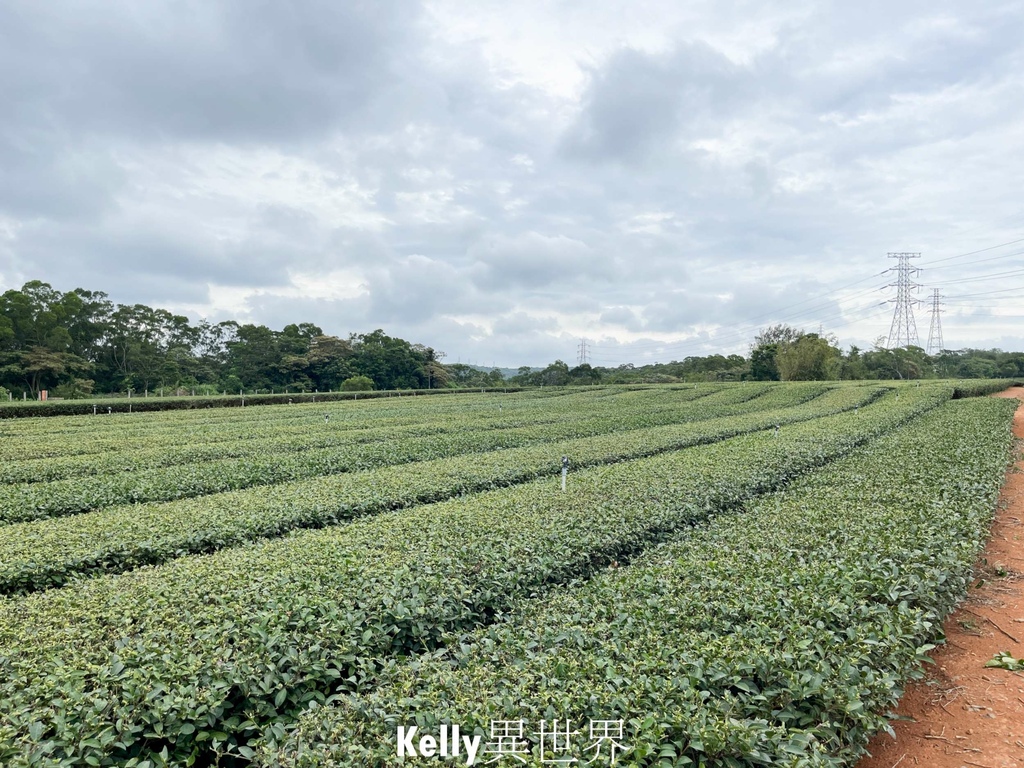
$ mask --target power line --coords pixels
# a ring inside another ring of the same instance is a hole
[[[692,347],[706,342],[702,340],[688,339],[676,341],[645,341],[632,343],[626,342],[632,350],[641,351],[647,349],[665,351],[675,349]],[[812,313],[830,307],[839,300],[830,300],[805,309],[798,312],[785,315],[768,314],[763,316],[772,317],[775,322],[796,322],[800,318],[805,317],[809,319],[820,320],[821,316],[816,316]],[[719,335],[714,338],[714,342],[727,344],[749,338],[751,334],[760,329],[760,324],[750,324],[723,335]],[[878,292],[888,286],[876,286],[869,289],[852,294],[843,299],[847,301]],[[873,275],[845,287],[876,278],[879,275]],[[597,350],[615,351],[614,349],[595,346]],[[822,297],[816,297],[802,302],[814,301]]]
[[[760,324],[757,320],[769,317],[778,322],[791,321],[823,308],[830,307],[834,301],[827,301],[789,315],[778,316],[778,311],[787,311],[797,306],[813,301],[817,301],[824,297],[818,296],[793,304],[786,308],[763,314],[754,318],[754,322],[750,322],[740,330],[731,333],[725,336],[716,337],[716,341],[721,340],[728,341],[731,337],[742,338],[748,338],[751,331],[759,330]],[[659,348],[691,344],[690,340],[658,342],[638,342],[631,346],[638,348]],[[886,286],[879,286],[844,297],[849,300],[881,290]],[[875,278],[886,273],[882,272],[854,282],[832,292],[834,293]]]
[[[979,305],[964,300],[954,301],[947,300],[946,304],[951,304],[954,308],[962,310],[971,309],[1002,309],[1013,308],[1006,305]],[[1024,300],[1024,296],[1019,295],[1009,296],[989,297],[987,301],[1008,301],[1019,302]]]
[[[727,334],[668,341],[640,340],[633,342],[621,342],[614,347],[607,347],[597,344],[591,346],[593,353],[587,355],[598,360],[620,359],[623,352],[642,355],[649,352],[678,353],[705,348],[710,345],[731,345],[756,333],[766,318],[776,322],[806,322],[811,320],[828,322],[828,317],[815,316],[816,312],[863,296],[880,289],[875,288],[840,297],[835,294],[877,278],[875,274],[843,285],[832,290],[748,319],[745,325]],[[895,331],[902,338],[912,335],[915,345],[917,341],[916,325],[913,320],[912,305],[919,301],[909,295],[909,291],[920,287],[908,277],[907,293],[900,314],[902,319]],[[964,263],[936,267],[932,266],[970,257],[1024,242],[1023,238],[926,262],[925,268],[939,270],[965,267]],[[1011,271],[971,277],[960,280],[944,280],[934,284],[966,283],[1016,276],[1024,272]],[[872,304],[864,307],[842,311],[833,317],[848,318],[853,314],[854,318],[831,328],[841,328],[870,318],[856,316],[861,312],[872,309],[878,305]],[[1021,287],[997,291],[976,293],[942,298],[948,302],[1021,290]],[[996,261],[1024,254],[1024,250],[1016,250],[1011,253],[970,260],[970,264]],[[901,307],[898,293],[893,314],[894,322]],[[995,296],[992,300],[1014,300],[1024,297],[1010,296]],[[894,330],[891,326],[888,341],[893,341]],[[910,268],[914,276],[920,272],[919,268]],[[900,287],[898,282],[880,287]],[[877,274],[899,270],[898,266]]]
[[[980,292],[971,294],[962,294],[953,296],[948,298],[955,299],[959,299],[972,298],[980,296],[988,296],[992,294],[1006,293],[1021,290],[1024,286],[1015,286],[1015,287],[984,292]]]
[[[884,271],[861,279],[835,289],[825,296],[850,288],[876,278],[886,273]],[[779,310],[777,310],[756,316],[747,321],[748,323],[755,324],[759,321],[769,317],[773,317]],[[790,305],[787,309],[792,309],[812,301],[815,301],[822,297],[812,297]]]
[[[888,302],[871,302],[871,303],[850,309],[841,309],[840,312],[818,317],[822,322],[827,324],[830,329],[843,328],[858,322],[879,317],[888,314],[888,309],[880,312],[879,308],[887,306]],[[652,350],[647,350],[653,352],[669,352],[673,351],[677,353],[714,343],[720,346],[727,337],[715,337],[711,339],[696,339],[683,343],[663,344]],[[606,353],[599,352],[593,355],[595,359],[607,361],[620,359],[622,352],[618,350],[608,349]],[[646,350],[637,350],[627,343],[629,353],[638,351],[642,354]],[[846,322],[835,324],[836,319],[846,319]]]
[[[624,352],[633,353],[642,355],[654,353],[670,353],[675,356],[688,355],[697,352],[710,345],[725,346],[729,344],[729,337],[716,336],[712,338],[693,339],[685,343],[664,344],[652,349],[637,349],[625,342],[622,349],[609,349],[592,355],[597,360],[602,361],[619,360]],[[845,327],[851,324],[889,313],[888,309],[878,314],[879,307],[887,307],[885,302],[880,303],[872,302],[871,304],[820,317],[820,320],[832,329]],[[835,324],[835,320],[849,318],[846,322]],[[860,314],[868,312],[872,314]]]
[[[1011,228],[1019,222],[1024,220],[1024,214],[1013,215],[1006,219],[999,221],[988,223],[957,232],[954,236],[958,238],[982,230],[991,230],[995,228],[1004,229]]]
[[[1024,269],[1017,269],[998,273],[992,273],[970,277],[931,282],[930,285],[958,284],[962,283],[984,281],[999,278],[1024,275]]]
[[[977,264],[986,262],[995,261],[1011,258],[1017,256],[1024,255],[1024,250],[1017,250],[1010,253],[978,259],[971,260],[968,264]],[[930,272],[952,269],[959,269],[963,267],[963,264],[951,264],[946,266],[934,267],[923,267]]]
[[[979,318],[987,320],[993,320],[1018,319],[1024,317],[1024,315],[993,314],[975,315],[968,314],[966,315],[956,315],[959,317],[968,319],[973,318]]]
[[[974,251],[942,258],[925,264],[926,269],[932,264],[940,263],[973,255],[1024,242],[1024,238],[992,246]]]

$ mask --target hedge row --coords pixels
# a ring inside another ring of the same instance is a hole
[[[184,554],[209,552],[297,529],[329,526],[361,516],[519,483],[560,472],[559,455],[571,456],[574,472],[581,467],[632,459],[722,439],[776,425],[785,425],[865,406],[884,389],[836,389],[801,406],[681,425],[662,426],[508,450],[448,458],[349,474],[160,504],[117,507],[86,514],[7,526],[0,542],[0,592],[28,592],[60,585],[79,575],[130,570],[141,565],[161,563]]]
[[[0,419],[79,415],[93,415],[94,405],[99,412],[127,413],[236,407],[298,403],[345,401],[352,400],[408,396],[469,394],[487,392],[519,392],[522,388],[510,386],[504,387],[461,389],[393,390],[354,392],[295,393],[287,394],[203,396],[174,398],[138,397],[132,399],[44,402],[29,402],[0,404]]]
[[[775,401],[762,397],[734,404],[712,405],[707,397],[691,407],[628,411],[625,417],[610,415],[579,423],[563,422],[519,429],[473,431],[467,430],[415,438],[385,436],[377,441],[286,453],[268,452],[263,444],[253,443],[253,453],[239,458],[214,459],[202,463],[133,470],[129,460],[125,462],[127,471],[0,487],[0,524],[75,514],[121,504],[166,501],[418,461],[529,445],[567,437],[593,435],[654,424],[703,419],[721,415],[757,410],[773,402],[801,401],[824,390],[819,384],[811,387],[777,388]],[[329,424],[317,423],[312,428],[329,428]]]
[[[868,408],[680,452],[580,471],[566,494],[557,492],[549,480],[393,513],[202,557],[185,557],[164,565],[0,601],[0,759],[11,765],[179,765],[229,752],[242,754],[254,736],[282,731],[295,714],[339,689],[358,689],[373,682],[382,662],[437,647],[451,632],[464,632],[510,608],[517,599],[588,577],[614,561],[622,562],[713,513],[773,488],[930,409],[949,398],[947,389],[930,388],[883,398]]]
[[[903,685],[941,631],[941,620],[964,594],[1002,483],[1011,444],[1009,425],[1016,402],[975,401],[951,403],[783,491],[749,503],[743,513],[718,517],[678,542],[661,547],[626,569],[607,571],[582,588],[542,600],[526,601],[500,623],[457,638],[443,652],[392,667],[385,683],[369,693],[344,695],[333,708],[314,707],[279,747],[270,738],[260,751],[262,764],[276,768],[419,765],[428,761],[396,759],[397,726],[419,726],[421,734],[438,734],[441,724],[459,724],[462,733],[490,739],[490,722],[527,720],[523,764],[539,765],[542,758],[588,760],[586,730],[569,751],[557,754],[537,738],[537,724],[557,718],[580,727],[592,720],[624,721],[622,766],[853,766],[871,734],[889,726],[881,713],[895,703]]]
[[[996,380],[960,380],[955,383],[953,395],[954,399],[977,397],[992,394],[1014,386],[1022,386],[1022,381],[1011,379],[998,379]]]
[[[413,418],[365,415],[355,425],[334,410],[332,423],[330,411],[304,409],[301,418],[236,424],[215,423],[204,428],[179,420],[156,433],[149,431],[134,435],[107,435],[96,430],[58,437],[64,445],[71,438],[75,443],[75,454],[0,463],[0,484],[37,483],[90,475],[132,472],[271,453],[281,453],[345,447],[383,440],[435,437],[485,430],[512,430],[550,425],[551,433],[563,435],[571,428],[582,434],[591,429],[597,434],[616,421],[625,427],[643,418],[653,424],[722,414],[708,409],[716,399],[705,398],[698,411],[686,412],[695,407],[689,393],[673,393],[673,399],[665,399],[665,393],[646,393],[642,399],[606,400],[590,407],[547,407],[516,408],[514,404],[487,404],[485,408],[458,408],[439,413],[432,409]],[[6,446],[8,452],[45,450],[36,434],[19,434],[17,443]],[[798,401],[822,392],[821,385],[788,392],[788,388],[778,388],[783,400]],[[187,429],[188,437],[183,441],[182,432]],[[762,407],[772,407],[771,399]]]
[[[199,442],[209,443],[248,438],[261,439],[265,436],[308,428],[311,419],[328,413],[338,428],[350,429],[435,423],[444,417],[475,413],[485,417],[500,412],[499,407],[520,415],[552,410],[553,402],[589,406],[594,395],[585,391],[562,395],[555,399],[535,392],[508,394],[466,395],[456,398],[417,398],[409,397],[351,402],[304,404],[289,408],[255,408],[228,410],[151,413],[137,418],[122,414],[115,418],[81,416],[53,419],[23,419],[0,421],[0,437],[11,438],[0,443],[0,461],[19,461],[28,458],[53,458],[90,453],[180,446],[183,433]],[[646,402],[690,399],[704,392],[661,392],[629,393],[622,402],[642,399]]]
[[[649,387],[644,390],[630,391],[619,389],[579,388],[561,391],[554,396],[541,390],[527,390],[507,393],[499,392],[468,392],[456,397],[428,398],[399,396],[318,403],[296,403],[290,408],[202,409],[186,414],[174,411],[152,412],[139,420],[94,418],[91,414],[72,416],[62,419],[17,419],[0,422],[0,428],[5,434],[23,430],[42,435],[80,431],[84,425],[98,433],[105,431],[112,432],[164,430],[177,424],[187,415],[189,425],[212,426],[217,424],[236,425],[248,422],[270,423],[286,421],[305,409],[316,407],[338,408],[357,419],[368,407],[375,413],[382,411],[394,415],[426,414],[447,409],[454,412],[464,408],[485,408],[489,403],[515,401],[525,406],[532,404],[543,407],[546,402],[563,400],[598,401],[603,391],[611,399],[645,398],[661,394],[676,399],[683,395],[699,397],[716,390],[710,389],[675,391],[662,387]]]
[[[408,390],[392,391],[303,393],[260,395],[165,398],[140,398],[112,400],[9,403],[0,405],[0,419],[55,416],[93,415],[95,405],[98,412],[129,413],[223,408],[298,403],[348,401],[379,398],[493,392],[507,393],[524,391],[519,387],[508,386],[489,388]],[[964,392],[976,391],[980,394],[988,394],[999,389],[983,390],[992,380],[958,382],[958,390]],[[1000,388],[1012,385],[1014,380],[997,380],[1004,383]],[[561,394],[562,390],[547,393],[551,395]],[[970,397],[969,393],[960,397]]]

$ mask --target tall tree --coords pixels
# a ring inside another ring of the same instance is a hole
[[[779,346],[777,342],[759,344],[751,350],[750,365],[751,378],[756,381],[778,381],[780,377],[777,361]]]
[[[76,302],[72,300],[65,302],[65,296],[48,284],[40,281],[29,281],[20,290],[9,290],[0,297],[0,369],[0,380],[27,389],[35,396],[40,390],[55,387],[62,378],[83,374],[89,370],[90,362],[71,351],[73,340],[69,327],[74,325]]]
[[[347,379],[352,375],[350,360],[353,354],[353,349],[350,341],[327,335],[318,335],[311,340],[309,350],[306,355],[306,371],[316,388],[325,391],[337,389]]]
[[[794,343],[804,335],[802,331],[786,324],[777,324],[761,330],[756,335],[751,349],[750,364],[750,375],[753,380],[764,381],[778,381],[781,377],[778,361],[778,354],[782,345]]]
[[[247,324],[236,327],[234,339],[227,342],[227,372],[237,378],[246,389],[267,389],[283,386],[286,382],[282,381],[281,364],[283,356],[277,342],[277,336],[269,327],[262,325]]]
[[[839,360],[842,352],[817,334],[811,333],[803,335],[794,341],[780,343],[777,354],[777,361],[780,377],[784,381],[811,380],[828,380],[837,378]]]
[[[352,368],[356,374],[363,375],[373,379],[376,389],[426,388],[428,381],[422,366],[428,361],[424,353],[416,351],[410,343],[404,340],[387,336],[380,328],[368,334],[354,335],[350,338],[353,345]]]
[[[85,374],[91,367],[89,363],[76,355],[66,352],[55,351],[42,346],[33,346],[18,353],[16,362],[5,365],[0,372],[20,379],[34,396],[44,389],[53,389],[64,378]]]

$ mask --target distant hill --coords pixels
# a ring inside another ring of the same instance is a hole
[[[492,367],[472,364],[468,364],[469,367],[483,372],[489,372],[496,369],[501,372],[502,375],[506,380],[518,374],[518,368],[514,368]],[[531,372],[543,370],[542,368],[530,368]]]

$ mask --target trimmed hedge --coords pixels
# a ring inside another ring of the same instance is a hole
[[[953,399],[969,398],[987,395],[1002,391],[1008,388],[1021,385],[1020,380],[1008,379],[999,379],[995,380],[963,380],[957,381],[953,391]]]
[[[184,442],[203,445],[241,440],[266,441],[306,434],[321,423],[325,414],[331,417],[331,432],[417,426],[428,429],[444,421],[476,418],[478,422],[501,428],[542,421],[552,422],[584,416],[589,411],[604,413],[630,407],[665,407],[705,396],[703,392],[674,392],[663,390],[623,394],[608,403],[595,401],[595,393],[579,391],[554,398],[536,391],[505,395],[468,395],[456,398],[392,398],[353,403],[308,404],[287,408],[222,409],[184,412],[174,411],[108,418],[82,416],[48,419],[12,419],[0,422],[0,462],[9,463],[35,462],[45,464],[75,456],[105,453],[143,453],[153,449],[178,450]]]
[[[720,440],[744,433],[829,415],[870,403],[884,390],[880,388],[840,388],[799,406],[686,424],[662,426],[399,466],[160,504],[117,507],[88,514],[12,525],[3,529],[6,536],[0,540],[0,592],[27,592],[59,585],[78,575],[130,570],[141,565],[164,562],[187,553],[203,553],[284,533],[297,528],[316,528],[340,523],[361,516],[524,482],[560,472],[557,456],[572,456],[573,468],[638,458]]]
[[[421,734],[437,734],[441,724],[459,724],[462,734],[480,734],[487,743],[491,721],[527,720],[524,764],[538,765],[541,757],[586,760],[584,735],[569,754],[542,753],[536,725],[557,718],[580,727],[590,720],[624,720],[622,765],[733,768],[737,766],[854,766],[871,734],[889,727],[883,712],[894,703],[941,632],[941,621],[965,593],[1001,487],[1012,443],[1009,427],[1016,402],[978,400],[950,403],[778,493],[748,503],[742,513],[724,515],[644,557],[628,568],[606,571],[578,590],[525,602],[494,626],[452,639],[444,651],[390,667],[385,682],[370,693],[343,695],[332,708],[314,707],[283,740],[278,729],[267,729],[259,763],[274,768],[423,765],[431,761],[396,759],[397,726],[419,726]]]
[[[511,608],[518,599],[589,577],[612,562],[622,562],[717,512],[774,488],[939,405],[949,397],[948,389],[935,387],[884,397],[857,413],[845,413],[698,448],[577,472],[568,493],[559,493],[548,480],[361,520],[346,526],[297,533],[282,540],[196,557],[0,602],[0,759],[11,765],[168,765],[213,760],[225,753],[244,755],[250,739],[269,732],[279,738],[296,713],[339,689],[358,689],[374,682],[383,663],[437,647],[452,633],[465,632]]]
[[[522,387],[509,386],[485,388],[409,390],[390,390],[351,392],[297,393],[284,394],[204,396],[172,398],[142,397],[107,400],[82,400],[51,402],[29,402],[0,404],[0,419],[78,415],[92,415],[94,404],[101,413],[106,413],[108,408],[114,413],[145,412],[289,404],[294,403],[329,402],[348,400],[447,394],[470,394],[486,392],[498,392],[505,393],[522,391]]]
[[[549,399],[531,402],[503,399],[500,404],[475,402],[471,407],[438,408],[436,402],[421,410],[396,412],[375,407],[358,414],[346,413],[336,406],[327,409],[302,407],[289,412],[288,418],[239,419],[219,419],[200,423],[190,414],[176,413],[174,419],[139,429],[126,429],[124,422],[114,427],[79,422],[74,428],[58,431],[23,429],[11,435],[0,457],[29,452],[49,456],[0,462],[0,484],[35,483],[83,476],[147,470],[226,459],[351,446],[386,440],[447,436],[484,431],[519,432],[526,428],[548,428],[554,433],[584,433],[590,427],[598,431],[612,424],[628,425],[643,420],[652,425],[682,418],[703,418],[714,399],[705,398],[696,412],[688,393],[646,393],[642,396],[595,403],[574,397],[553,407]],[[807,399],[822,389],[797,390],[790,394],[790,400]],[[36,422],[32,426],[54,425],[54,421]],[[74,452],[55,455],[55,449]]]
[[[578,422],[564,421],[520,429],[463,431],[412,438],[383,436],[377,441],[287,453],[266,452],[261,444],[254,444],[253,455],[132,471],[130,458],[124,472],[77,477],[47,482],[0,486],[0,524],[76,514],[95,509],[129,503],[158,502],[248,488],[469,453],[505,449],[571,437],[605,433],[624,428],[687,421],[760,410],[776,402],[800,402],[825,391],[822,385],[799,386],[727,391],[698,401],[692,408],[668,406],[660,409],[639,409]],[[775,397],[751,397],[747,394],[770,393]],[[309,428],[320,429],[323,425],[315,422]],[[747,398],[737,401],[737,394]]]

